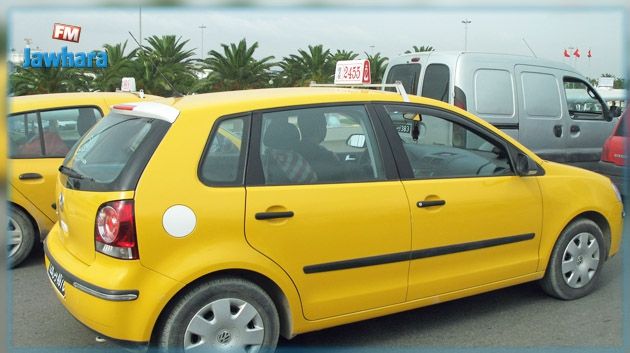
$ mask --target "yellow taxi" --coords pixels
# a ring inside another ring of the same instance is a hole
[[[52,288],[65,308],[82,323],[106,337],[180,351],[198,349],[247,351],[274,350],[280,334],[285,337],[447,301],[529,281],[539,281],[546,293],[565,300],[581,298],[595,289],[605,261],[621,249],[622,209],[619,193],[609,179],[586,170],[544,161],[512,138],[462,109],[434,100],[390,92],[359,89],[312,87],[225,92],[114,106],[112,112],[87,133],[66,158],[57,182],[59,220],[45,240],[45,262]]]
[[[36,240],[45,236],[57,219],[54,208],[56,175],[65,155],[79,138],[99,119],[109,112],[109,107],[118,103],[141,100],[139,95],[131,93],[72,93],[48,94],[13,97],[9,99],[9,114],[7,123],[9,155],[8,186],[8,253],[10,266],[17,266],[29,255]],[[155,95],[146,99],[156,99]]]

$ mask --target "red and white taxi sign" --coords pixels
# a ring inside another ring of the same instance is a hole
[[[124,92],[135,92],[136,90],[136,85],[135,78],[131,77],[123,77],[122,80],[121,84],[121,88],[120,90]]]
[[[365,60],[358,60],[338,61],[336,65],[334,84],[371,84],[370,63],[366,58]]]

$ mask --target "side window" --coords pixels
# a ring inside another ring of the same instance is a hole
[[[449,102],[449,91],[450,71],[448,66],[443,64],[431,64],[426,67],[422,88],[422,96],[438,100],[445,102]]]
[[[523,89],[523,97],[525,110],[529,116],[538,117],[550,117],[561,118],[561,103],[559,86],[555,76],[548,74],[532,72],[522,72],[521,78]]]
[[[440,117],[421,113],[418,108],[403,106],[386,106],[385,109],[397,131],[416,179],[475,177],[514,175],[507,151],[502,145],[466,127]]]
[[[8,120],[9,144],[9,158],[34,158],[43,157],[43,147],[40,132],[40,128],[37,117],[37,113],[28,113],[24,114],[17,114],[9,116]]]
[[[246,146],[243,142],[243,136],[247,136],[247,121],[246,117],[236,117],[220,121],[218,125],[214,130],[201,162],[199,174],[201,180],[208,185],[238,186],[243,184],[243,177]]]
[[[385,178],[384,170],[372,126],[364,106],[353,106],[319,107],[264,113],[262,117],[262,132],[260,155],[266,185],[356,182],[380,180]]]
[[[416,94],[417,90],[417,85],[421,68],[421,64],[399,64],[391,67],[388,74],[385,83],[394,83],[399,80],[403,85],[407,93],[412,94]],[[387,88],[387,90],[394,91],[396,90],[393,88]]]
[[[480,114],[504,116],[513,116],[515,111],[514,96],[514,89],[511,72],[505,70],[489,69],[480,69],[475,72],[474,76],[476,112]]]
[[[564,88],[570,117],[573,119],[600,120],[604,120],[602,109],[602,105],[593,89],[588,86],[585,82],[571,77],[564,77]]]
[[[64,157],[70,149],[89,128],[91,128],[101,116],[101,111],[93,107],[76,108],[44,111],[40,113],[45,151],[46,157]]]

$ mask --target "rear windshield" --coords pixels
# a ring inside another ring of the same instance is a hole
[[[416,94],[417,90],[417,84],[421,68],[421,64],[402,64],[398,65],[395,65],[391,67],[386,79],[386,83],[394,83],[399,80],[403,85],[406,92],[412,94]],[[395,91],[395,88],[387,89],[388,90]]]
[[[441,64],[431,64],[426,67],[422,88],[422,96],[442,101],[448,103],[449,99],[449,80],[450,74],[448,66]]]
[[[73,189],[96,191],[115,191],[134,190],[141,174],[154,151],[171,124],[161,120],[146,118],[125,116],[117,114],[110,114],[94,126],[69,153],[64,162],[64,169],[61,176],[66,178],[66,186]]]

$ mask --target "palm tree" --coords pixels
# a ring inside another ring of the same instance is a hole
[[[230,45],[222,44],[223,53],[214,50],[208,51],[209,57],[204,62],[203,68],[211,70],[210,76],[206,79],[212,84],[213,89],[223,91],[266,87],[271,77],[270,68],[275,64],[271,62],[275,57],[269,56],[258,60],[253,57],[255,51],[258,47],[258,41],[248,48],[246,40],[244,37],[238,44],[231,43]],[[203,83],[200,87],[204,87]]]
[[[16,71],[11,74],[10,79],[10,91],[16,96],[21,95],[40,94],[62,92],[83,91],[87,91],[89,79],[84,73],[76,69],[66,68],[49,68],[27,69],[17,66]]]
[[[136,53],[140,64],[141,76],[139,79],[139,88],[144,88],[145,92],[164,96],[175,93],[168,82],[174,86],[175,90],[181,93],[191,93],[193,85],[197,79],[196,75],[197,69],[195,65],[197,60],[193,58],[195,54],[194,49],[188,50],[184,49],[189,40],[181,41],[181,37],[177,38],[173,35],[165,35],[161,37],[155,35],[146,39],[149,45],[143,46],[143,50]]]
[[[108,56],[108,67],[104,69],[95,69],[95,78],[91,86],[95,89],[101,91],[115,91],[120,85],[123,77],[138,77],[142,71],[135,59],[138,49],[133,49],[127,54],[125,54],[127,44],[127,40],[123,43],[119,43],[114,45],[104,44],[105,50]]]
[[[381,56],[380,51],[373,55],[371,55],[366,52],[365,54],[370,63],[371,83],[381,83],[388,63],[388,58]]]
[[[409,50],[405,51],[405,54],[413,53],[434,51],[435,49],[431,46],[424,46],[424,45],[419,47],[414,45],[413,48],[412,46],[413,51]]]
[[[286,81],[291,83],[291,85],[296,85],[301,86],[313,81],[320,83],[330,83],[333,81],[335,65],[332,54],[328,48],[325,51],[322,44],[314,46],[308,45],[308,51],[301,49],[297,50],[299,55],[292,54],[288,57],[285,57],[279,65],[282,70],[281,75],[286,78]]]
[[[348,60],[352,60],[356,59],[359,55],[359,54],[352,51],[341,50],[337,50],[332,56],[331,60],[335,63],[338,61]]]

